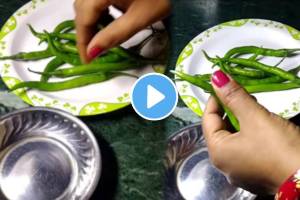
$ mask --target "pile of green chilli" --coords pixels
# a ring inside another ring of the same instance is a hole
[[[88,64],[82,63],[76,47],[76,34],[72,32],[75,28],[74,20],[68,20],[62,22],[56,26],[53,32],[49,33],[45,31],[41,33],[36,31],[31,25],[28,25],[32,34],[40,40],[40,43],[47,42],[48,45],[46,49],[40,51],[28,52],[21,52],[15,55],[0,57],[0,60],[5,60],[9,59],[19,61],[34,61],[51,58],[50,62],[46,66],[42,72],[37,72],[29,69],[30,72],[41,74],[40,81],[30,81],[18,83],[9,90],[13,91],[21,88],[36,89],[43,91],[57,91],[75,88],[106,81],[118,76],[122,75],[136,77],[121,71],[137,68],[149,64],[159,64],[159,61],[143,57],[132,51],[143,47],[148,38],[139,44],[129,49],[125,49],[121,46],[112,48]],[[71,77],[73,78],[57,82],[51,82],[48,80],[52,77],[66,78]],[[64,64],[69,64],[68,68],[61,68]],[[99,26],[100,28],[104,26]]]
[[[278,67],[285,58],[295,56],[300,49],[271,49],[253,46],[242,46],[231,49],[225,54],[223,58],[217,56],[214,58],[210,57],[204,50],[203,53],[208,60],[213,63],[213,67],[217,66],[224,72],[228,74],[237,82],[241,85],[250,93],[268,92],[286,90],[300,88],[300,79],[297,75],[300,69],[300,66],[294,68],[288,71],[286,71]],[[194,85],[215,96],[216,96],[210,83],[212,74],[201,74],[191,75],[178,71],[172,71],[176,76],[178,81],[186,81]],[[223,108],[229,119],[233,127],[238,131],[239,129],[239,125],[238,121],[231,111],[227,108],[217,99],[219,103]],[[273,66],[271,66],[259,61],[264,57],[278,57],[282,58],[280,62]],[[243,58],[247,55],[251,56],[248,58]]]

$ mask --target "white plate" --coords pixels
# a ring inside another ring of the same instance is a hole
[[[205,59],[201,51],[204,50],[211,56],[223,56],[230,49],[234,47],[249,45],[262,46],[268,48],[300,48],[300,32],[291,27],[275,21],[256,19],[243,19],[228,22],[215,26],[201,33],[188,44],[184,49],[178,59],[176,67],[176,71],[182,71],[189,74],[199,74],[212,73],[213,71],[211,63]],[[270,111],[280,115],[286,118],[290,118],[296,115],[300,112],[300,89],[292,89],[294,90],[254,94],[258,101]],[[177,81],[176,84],[181,97],[188,107],[200,116],[202,116],[205,105],[208,99],[209,95],[202,90],[184,81]],[[287,70],[300,65],[300,56],[296,56],[291,58],[286,58],[280,67]],[[276,64],[281,58],[265,58],[261,61],[268,64]]]
[[[42,92],[35,90],[30,90],[26,92],[15,92],[26,102],[35,106],[43,106],[59,108],[80,116],[100,114],[110,112],[124,107],[130,104],[129,92],[136,79],[122,76],[106,82],[79,88],[57,92]],[[52,31],[57,24],[65,20],[74,18],[73,4],[74,0],[33,0],[18,10],[6,23],[1,30],[0,35],[0,55],[11,55],[22,51],[25,52],[46,49],[46,44],[39,46],[38,41],[28,30],[27,24],[31,24],[39,31],[47,30]],[[10,88],[18,82],[33,80],[39,80],[39,76],[28,71],[28,68],[38,71],[42,71],[50,59],[46,59],[38,62],[29,62],[1,61],[0,65],[2,68],[1,75],[6,85]],[[167,49],[168,37],[165,31],[157,35],[145,45],[141,52],[142,55],[152,57],[166,53]],[[148,28],[140,32],[121,46],[129,47],[139,43],[152,33],[152,29]],[[129,72],[139,76],[151,72],[164,72],[166,66],[146,66],[138,70],[132,70]],[[115,9],[110,8],[110,12],[116,18],[122,14]],[[163,24],[159,22],[153,25],[154,29],[164,30]]]

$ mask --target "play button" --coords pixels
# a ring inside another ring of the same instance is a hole
[[[148,85],[147,88],[147,109],[150,109],[151,108],[160,102],[165,99],[165,95],[160,92],[156,89],[150,85]]]
[[[163,119],[167,117],[172,113],[175,108],[177,104],[178,99],[178,95],[174,84],[171,79],[164,75],[156,73],[152,73],[145,75],[138,79],[133,87],[132,91],[131,96],[132,105],[137,114],[146,119],[151,120],[159,120]]]

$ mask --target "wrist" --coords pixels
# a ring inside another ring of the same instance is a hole
[[[292,155],[287,153],[285,157],[278,166],[278,169],[273,171],[276,173],[277,170],[277,174],[274,184],[275,182],[275,192],[277,192],[284,183],[293,176],[299,174],[300,176],[300,170],[299,172],[300,166],[300,158],[297,154],[294,156],[290,156]],[[280,166],[282,167],[279,167]],[[279,169],[280,168],[282,169]]]
[[[279,188],[275,197],[276,200],[298,200],[300,197],[300,170],[297,170],[294,174],[289,177]]]
[[[300,158],[297,154],[289,153],[286,151],[281,151],[281,152],[277,154],[277,161],[273,162],[273,164],[270,169],[269,180],[270,180],[271,186],[270,184],[271,193],[275,194],[286,180],[296,173],[300,168]]]

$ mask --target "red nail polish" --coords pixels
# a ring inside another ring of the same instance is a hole
[[[224,86],[228,83],[229,83],[230,79],[229,78],[225,73],[220,70],[219,70],[215,72],[214,71],[212,78],[212,82],[219,88],[223,87]]]
[[[103,51],[103,49],[99,47],[95,47],[91,48],[91,49],[88,54],[89,58],[92,59],[93,59],[99,56]]]

